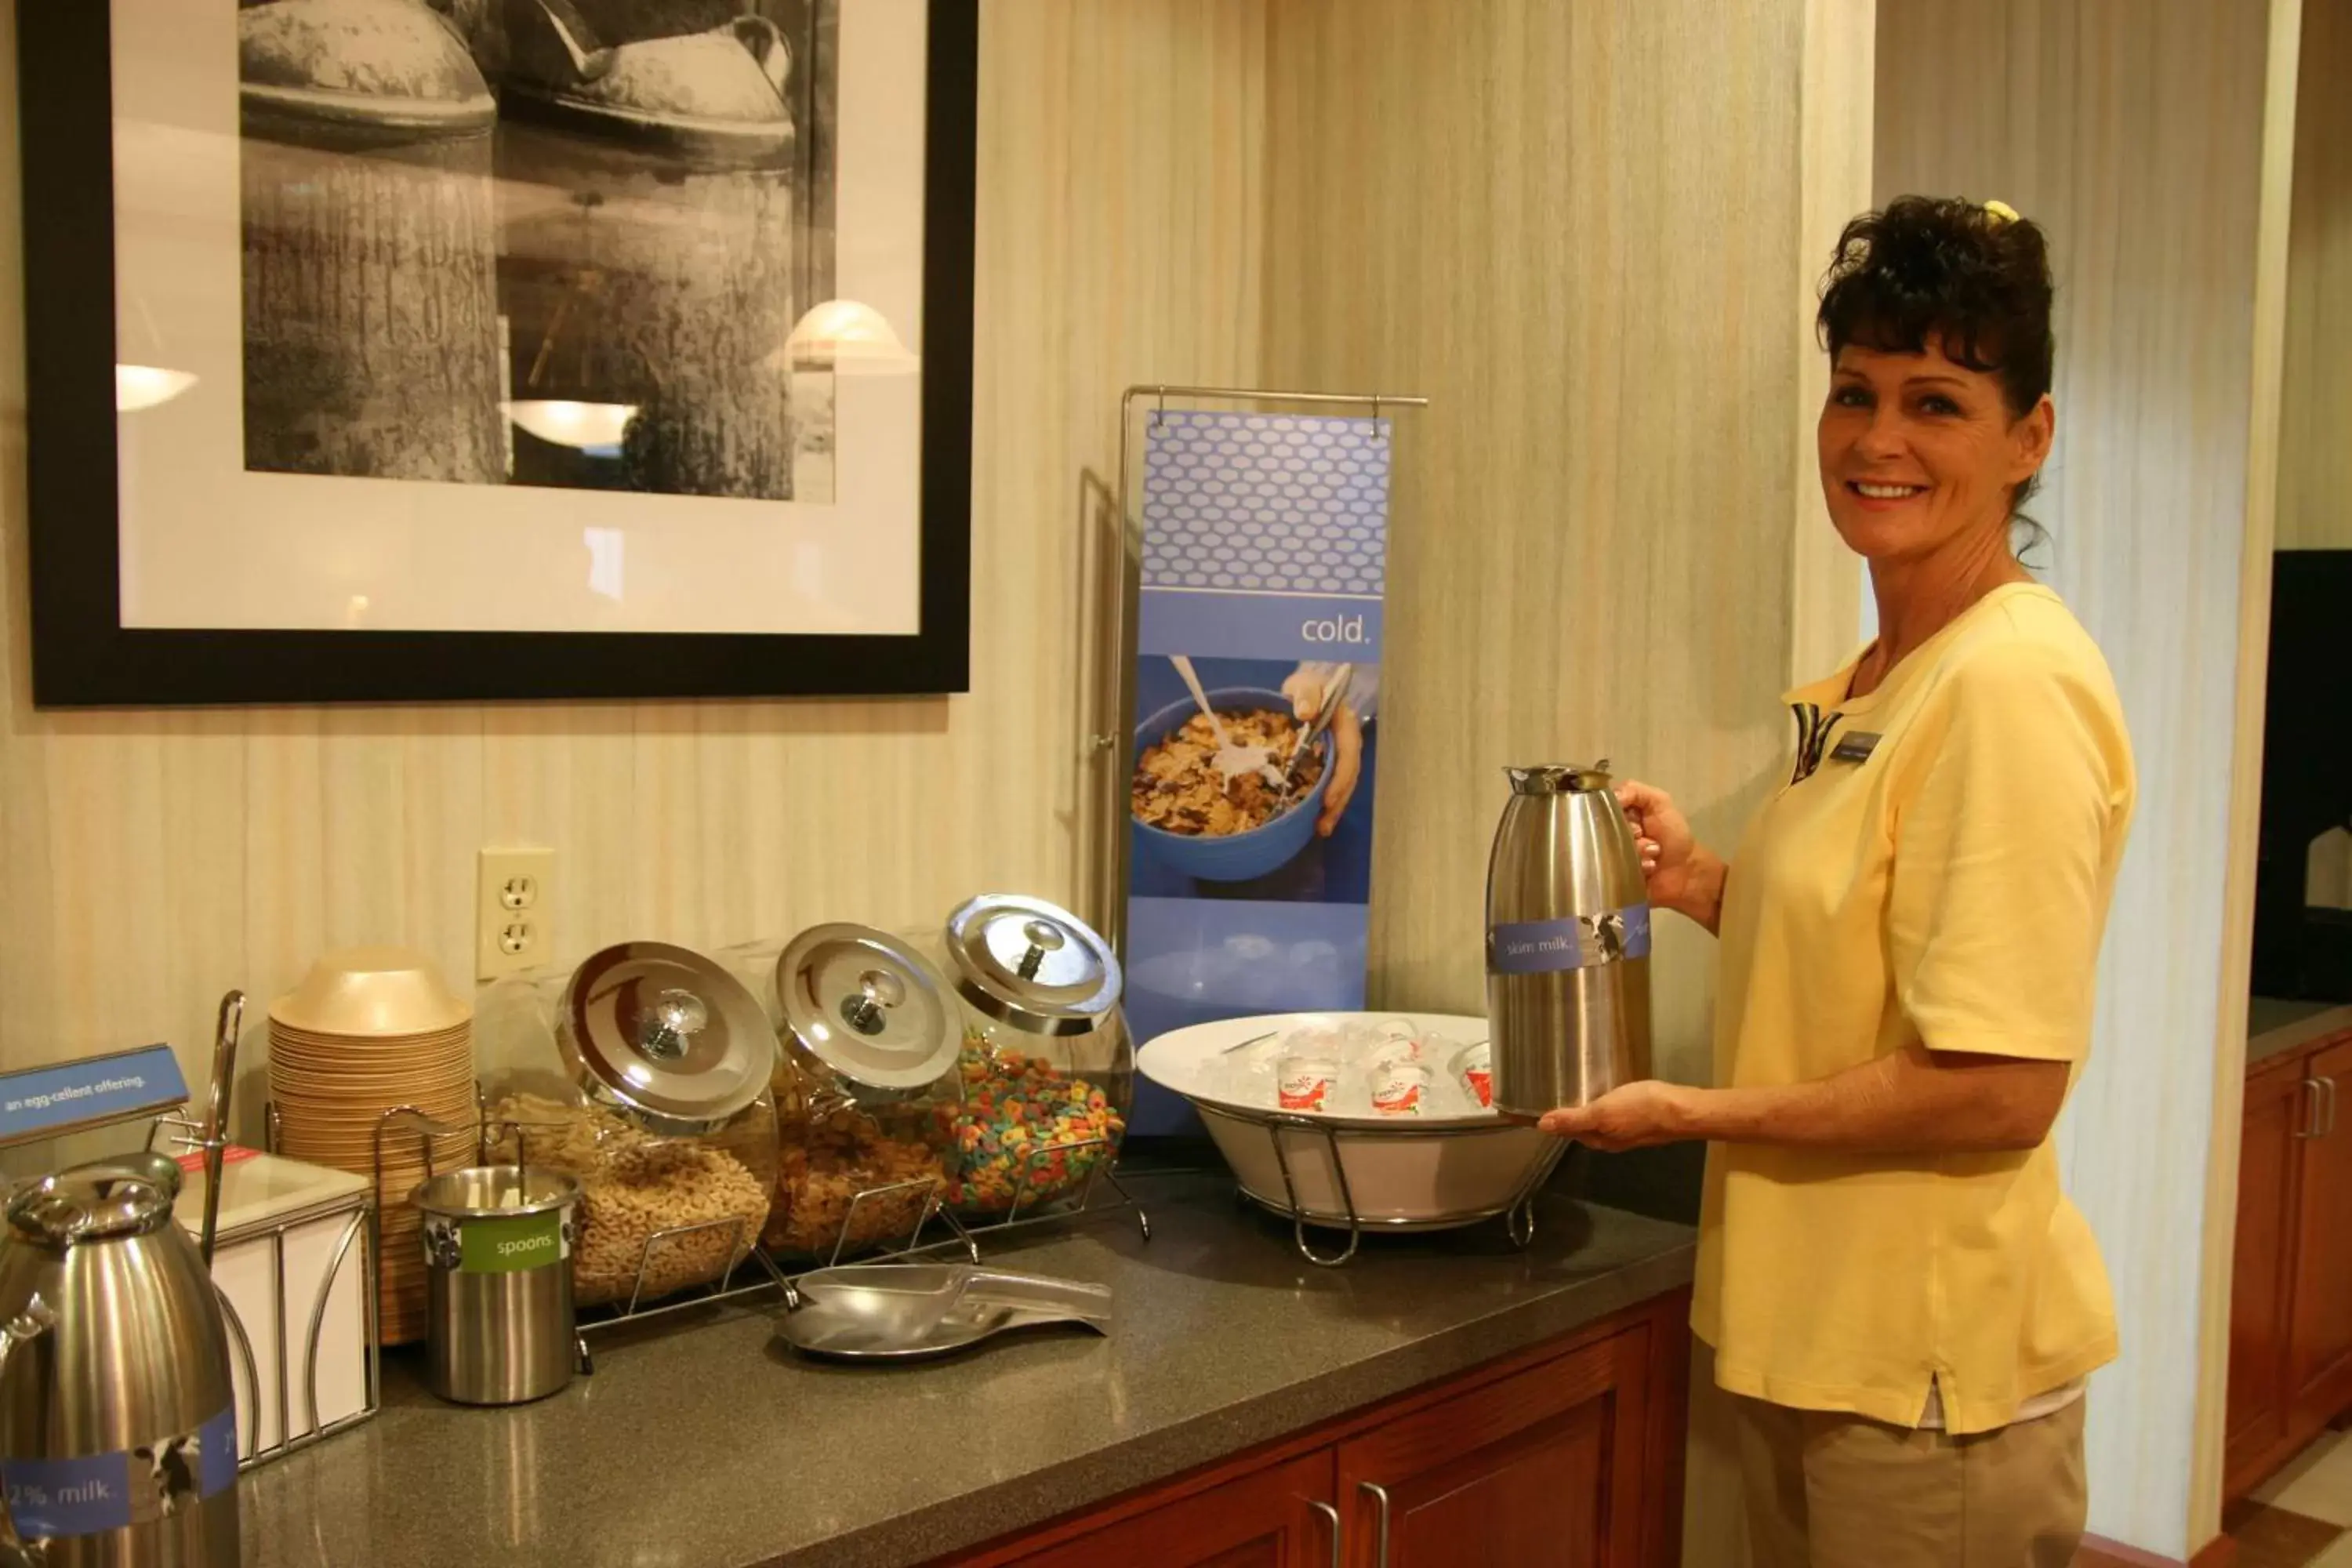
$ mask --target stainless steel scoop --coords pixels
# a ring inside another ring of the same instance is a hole
[[[779,1331],[793,1346],[810,1354],[856,1359],[908,1359],[948,1353],[1008,1330],[1057,1322],[1074,1322],[1108,1333],[1112,1295],[1108,1286],[989,1270],[968,1264],[877,1264],[825,1268],[803,1276],[795,1282],[801,1304],[782,1320]]]

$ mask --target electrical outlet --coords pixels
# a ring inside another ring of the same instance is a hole
[[[551,878],[555,855],[551,848],[488,848],[480,849],[478,861],[478,979],[488,980],[533,969],[551,961]]]

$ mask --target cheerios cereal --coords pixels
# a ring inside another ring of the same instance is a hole
[[[518,1124],[527,1163],[570,1173],[581,1182],[580,1232],[572,1258],[575,1300],[584,1306],[637,1298],[643,1303],[719,1279],[747,1258],[770,1212],[769,1182],[751,1167],[762,1145],[773,1150],[774,1115],[764,1104],[752,1107],[708,1140],[656,1138],[604,1108],[520,1093],[490,1107],[493,1158],[514,1158],[513,1133],[498,1123]]]

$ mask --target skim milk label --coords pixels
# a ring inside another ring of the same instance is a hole
[[[1496,924],[1488,931],[1486,968],[1491,974],[1528,974],[1569,971],[1648,956],[1651,945],[1651,910],[1644,903],[1601,914],[1550,921]]]

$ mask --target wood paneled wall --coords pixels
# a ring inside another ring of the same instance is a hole
[[[1710,3],[1429,5],[1419,0],[1286,0],[1271,14],[1265,367],[1280,384],[1426,395],[1430,409],[1402,417],[1383,707],[1383,837],[1377,848],[1373,958],[1391,1004],[1479,1007],[1485,863],[1508,762],[1601,759],[1675,791],[1710,837],[1734,835],[1783,752],[1787,720],[1777,700],[1790,676],[1796,518],[1813,511],[1790,459],[1807,358],[1797,302],[1822,263],[1803,228],[1799,150],[1805,5],[1724,7]],[[1670,922],[1661,928],[1657,1037],[1661,1070],[1692,1079],[1707,1071],[1708,945]]]
[[[1811,430],[1826,378],[1810,328],[1813,289],[1839,226],[1869,201],[1872,0],[1798,0],[1730,7],[1705,0],[1430,5],[1423,0],[1285,0],[1271,11],[1265,369],[1276,385],[1426,395],[1429,410],[1402,416],[1383,700],[1383,835],[1377,847],[1372,943],[1381,993],[1390,1005],[1482,1009],[1481,910],[1486,855],[1509,762],[1599,759],[1675,791],[1713,842],[1734,838],[1784,757],[1788,719],[1778,700],[1795,672],[1826,668],[1853,642],[1856,573],[1822,517]],[[1712,942],[1673,921],[1661,925],[1655,974],[1657,1070],[1689,1082],[1709,1078]],[[1735,1564],[1743,1549],[1731,1440],[1704,1365],[1696,1377],[1685,1561]]]
[[[927,923],[983,887],[1076,896],[1082,773],[1078,552],[1086,476],[1112,474],[1119,389],[1140,379],[1253,382],[1260,331],[1265,19],[1262,0],[1023,0],[983,6],[974,507],[973,692],[952,700],[66,714],[33,711],[26,668],[22,322],[13,7],[0,18],[0,514],[7,589],[0,639],[0,1063],[11,1066],[168,1037],[195,1077],[215,1001],[231,984],[267,1000],[331,944],[391,940],[424,949],[462,984],[472,975],[474,853],[486,843],[554,847],[557,956],[635,936],[709,945],[784,933],[825,918]]]
[[[2093,1057],[2062,1134],[2066,1175],[2104,1245],[2122,1317],[2125,1359],[2095,1381],[2090,1411],[2092,1531],[2179,1560],[2201,1542],[2188,1539],[2200,1323],[2200,1219],[2207,1209],[2217,1042],[2235,1018],[2242,1053],[2242,996],[2221,996],[2232,787],[2257,333],[2258,244],[2270,5],[2266,0],[2013,0],[1958,6],[1934,0],[1881,0],[1875,181],[1881,197],[1913,190],[2004,198],[2051,230],[2061,290],[2058,442],[2036,512],[2056,536],[2052,577],[2103,646],[2121,686],[2141,769],[2141,803],[2102,962],[2100,1015]]]
[[[2277,547],[2352,549],[2352,0],[2302,0],[2301,79],[2308,89],[2298,94],[2294,145],[2284,393],[2282,412]]]

